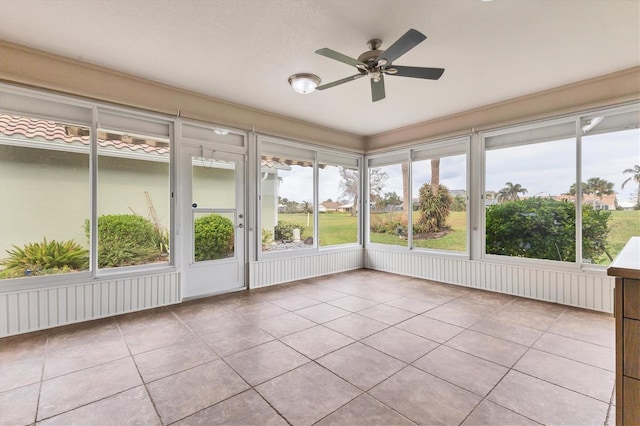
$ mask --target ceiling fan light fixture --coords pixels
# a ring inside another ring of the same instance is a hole
[[[304,73],[299,73],[293,75],[289,77],[288,81],[291,86],[295,92],[302,94],[307,94],[313,92],[320,83],[320,78],[314,74]]]

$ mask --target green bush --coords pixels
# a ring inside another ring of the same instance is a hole
[[[575,237],[575,205],[569,202],[538,198],[531,198],[523,200],[515,201],[489,206],[486,211],[486,253],[502,255],[573,262],[576,260]],[[605,252],[605,244],[609,230],[607,224],[610,212],[594,209],[586,204],[583,208],[583,258],[592,261]]]
[[[274,240],[293,240],[293,230],[297,228],[300,230],[300,235],[304,234],[305,227],[301,224],[278,221],[278,223],[274,229]]]
[[[262,246],[263,248],[269,245],[273,242],[273,233],[265,229],[262,229]]]
[[[381,213],[371,214],[370,219],[370,229],[373,233],[397,235],[406,235],[406,231],[408,224],[407,218],[401,213],[395,213]]]
[[[162,255],[161,248],[158,244],[158,238],[156,230],[152,222],[140,216],[125,214],[115,214],[111,215],[103,215],[98,218],[98,267],[118,267],[148,263],[157,259]],[[85,221],[85,233],[89,239],[89,221]]]
[[[199,218],[194,221],[194,256],[196,261],[201,261],[225,258],[233,255],[234,247],[234,226],[231,220],[217,214],[210,214]]]
[[[61,242],[53,240],[48,242],[45,237],[42,242],[26,244],[22,249],[14,245],[12,250],[7,250],[9,257],[0,261],[0,265],[5,267],[0,273],[0,278],[9,278],[20,277],[30,275],[44,275],[69,272],[87,269],[89,261],[89,252],[72,240]]]

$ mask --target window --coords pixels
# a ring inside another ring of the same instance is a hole
[[[608,265],[632,236],[640,236],[640,136],[638,111],[629,111],[611,115],[595,115],[582,118],[581,122],[582,142],[582,179],[580,186],[582,209],[582,220],[583,262],[604,265]],[[577,190],[575,186],[571,188],[570,195],[575,198]]]
[[[409,164],[404,160],[409,157],[407,151],[386,156],[377,157],[368,159],[369,217],[369,241],[373,243],[404,246],[408,246],[408,220],[411,201],[408,196],[409,192]]]
[[[316,149],[312,146],[287,142],[260,137],[260,189],[261,253],[269,255],[284,252],[302,251],[340,245],[359,243],[359,224],[360,188],[361,184],[359,168],[360,158],[354,155],[324,148]]]
[[[45,119],[34,116],[0,113],[0,254],[0,279],[49,276],[91,271],[85,275],[97,275],[99,268],[169,264],[170,241],[170,172],[169,123],[146,120],[135,115],[100,107],[96,109],[102,126],[93,134],[90,124],[94,110],[89,106],[60,104],[52,100],[31,98],[25,95],[11,95],[4,98],[20,109],[37,110],[36,115],[54,112],[67,119]],[[92,171],[90,164],[97,166]]]
[[[437,145],[424,149],[413,151],[412,174],[413,235],[412,242],[414,248],[420,248],[444,250],[463,252],[467,252],[467,171],[466,140]]]
[[[169,263],[169,229],[170,219],[169,140],[151,136],[137,135],[109,129],[98,129],[98,167],[97,204],[98,268],[109,268],[140,265]]]
[[[71,273],[89,270],[89,238],[84,225],[90,217],[90,181],[89,164],[90,130],[86,127],[50,120],[0,113],[0,279]]]
[[[319,238],[320,246],[330,246],[344,244],[353,244],[359,242],[358,233],[358,212],[360,188],[360,174],[357,158],[343,157],[324,153],[320,153],[319,174],[319,197],[318,214]]]
[[[261,210],[262,232],[262,252],[272,252],[309,249],[314,247],[314,224],[313,211],[314,189],[314,169],[315,153],[310,150],[264,141],[262,145],[261,164]]]
[[[486,139],[485,168],[485,238],[487,254],[571,262],[576,262],[576,206],[565,196],[575,181],[576,173],[575,121],[507,133]]]

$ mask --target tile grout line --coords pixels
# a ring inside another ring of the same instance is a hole
[[[523,353],[507,370],[504,374],[494,385],[481,399],[478,403],[467,415],[463,420],[461,424],[470,416],[481,403],[487,400],[519,415],[533,421],[537,423],[541,423],[534,420],[523,414],[503,406],[493,401],[486,399],[497,387],[511,371],[519,371],[514,369],[515,365],[525,356],[536,342],[543,336],[546,330],[542,332],[542,333]],[[496,311],[496,312],[500,311],[502,308]],[[555,322],[556,318],[552,323]],[[548,329],[551,325],[546,328]]]
[[[144,388],[148,398],[152,405],[155,413],[159,422],[163,425],[162,418],[159,412],[155,402],[152,397],[148,388],[147,384],[143,378],[137,363],[136,364],[135,358],[131,351],[131,349],[127,343],[122,330],[118,321],[114,317],[114,321],[123,341],[124,342],[130,357],[135,367],[141,382]]]

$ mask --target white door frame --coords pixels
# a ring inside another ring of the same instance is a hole
[[[219,147],[199,141],[183,140],[179,150],[179,166],[178,171],[180,179],[178,200],[179,222],[179,251],[182,293],[183,299],[187,299],[241,290],[247,288],[246,275],[247,260],[246,186],[245,154],[220,150]],[[203,165],[209,157],[235,164],[235,206],[226,206],[219,208],[207,204],[207,200],[192,200],[193,156],[205,158]],[[193,229],[194,213],[218,213],[233,219],[235,229],[234,254],[233,258],[194,262],[193,237]],[[194,208],[193,203],[202,203]]]

